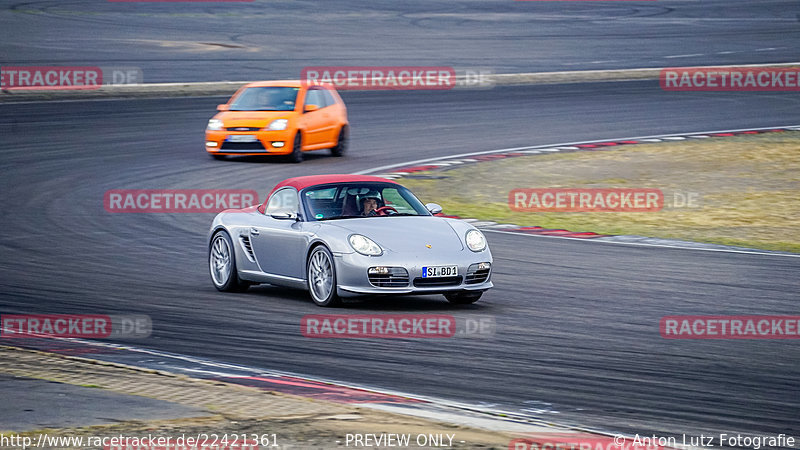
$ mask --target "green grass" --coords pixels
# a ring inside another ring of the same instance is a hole
[[[640,235],[783,251],[800,252],[800,131],[622,146],[612,150],[524,156],[466,165],[435,174],[442,179],[406,178],[401,181],[425,202],[432,201],[440,203],[448,214],[507,223],[610,234]],[[515,188],[550,188],[555,187],[586,188],[658,188],[665,193],[665,208],[657,212],[558,212],[538,213],[513,211],[508,204],[508,192]],[[699,207],[682,208],[672,205],[674,194],[698,193]]]

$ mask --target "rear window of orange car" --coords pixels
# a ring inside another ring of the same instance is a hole
[[[321,91],[323,96],[324,97],[326,102],[326,106],[328,106],[332,105],[336,103],[336,101],[330,91],[326,89],[322,89]]]
[[[309,89],[306,95],[305,101],[305,105],[309,105],[311,104],[316,105],[320,108],[324,108],[326,106],[325,101],[319,89]]]
[[[306,105],[310,104],[314,104],[322,108],[335,104],[336,102],[333,96],[329,90],[321,88],[312,88],[307,92],[305,102]]]

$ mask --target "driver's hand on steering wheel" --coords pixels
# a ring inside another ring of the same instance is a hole
[[[389,215],[398,214],[398,212],[394,207],[390,206],[383,206],[378,208],[371,212],[381,216]]]

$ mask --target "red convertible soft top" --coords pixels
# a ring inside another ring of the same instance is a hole
[[[276,185],[267,197],[267,201],[272,194],[278,189],[287,186],[293,187],[299,191],[307,187],[324,184],[346,182],[382,182],[386,183],[399,184],[393,181],[381,177],[361,175],[341,174],[330,174],[326,175],[321,175],[294,177],[285,180]]]

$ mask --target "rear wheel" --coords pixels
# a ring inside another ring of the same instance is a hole
[[[319,245],[313,249],[309,257],[307,265],[307,283],[310,294],[315,304],[319,306],[337,306],[341,301],[337,294],[337,287],[336,274],[333,257],[329,250],[324,245]]]
[[[456,304],[471,304],[476,302],[482,297],[482,292],[461,292],[457,293],[452,293],[444,294],[445,298],[451,303]]]
[[[348,127],[346,125],[341,128],[336,146],[331,149],[331,154],[336,157],[340,157],[344,155],[348,147],[349,133]]]
[[[293,163],[299,163],[303,161],[302,144],[302,137],[300,132],[298,131],[294,139],[293,148],[292,152],[289,159]]]
[[[251,283],[240,279],[236,268],[235,256],[233,244],[227,232],[223,231],[219,231],[214,236],[209,247],[209,266],[212,282],[217,290],[228,292],[240,292],[244,291],[249,287]]]

